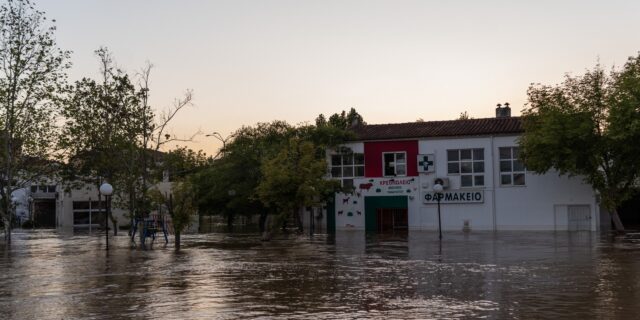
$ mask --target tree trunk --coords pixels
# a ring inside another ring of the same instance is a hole
[[[625,231],[623,224],[618,214],[617,210],[613,210],[611,213],[611,217],[616,231],[623,232]]]
[[[146,228],[145,222],[143,217],[138,223],[139,225],[138,230],[139,236],[139,240],[141,244],[144,243],[145,239],[145,226]]]
[[[117,236],[118,229],[118,225],[117,220],[112,217],[114,216],[111,216],[110,219],[112,223],[114,231],[113,232],[114,236]]]
[[[2,219],[4,220],[4,224],[5,240],[7,244],[10,244],[12,239],[11,234],[11,222],[8,220],[10,219]]]
[[[293,209],[293,212],[296,223],[298,230],[299,233],[301,233],[305,230],[303,230],[302,218],[301,220],[300,210],[296,209]]]
[[[263,212],[261,212],[259,220],[259,229],[260,233],[263,233],[265,230],[265,226],[267,215]]]
[[[271,216],[272,215],[266,214],[264,219],[262,237],[261,241],[270,241],[272,236],[270,228],[270,224]],[[261,215],[261,219],[262,221],[262,217]]]
[[[233,228],[233,222],[234,218],[233,213],[229,212],[227,215],[227,227],[229,232],[232,232]]]
[[[180,249],[181,243],[181,233],[176,228],[174,237],[175,243],[175,249],[178,250]]]

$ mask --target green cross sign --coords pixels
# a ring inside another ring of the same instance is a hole
[[[430,155],[419,155],[418,158],[418,171],[421,172],[433,172],[434,170],[434,159],[433,155],[429,154]]]

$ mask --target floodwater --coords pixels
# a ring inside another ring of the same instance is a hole
[[[591,232],[445,233],[441,246],[434,232],[411,232],[407,234],[366,237],[362,232],[341,232],[334,236],[293,236],[262,243],[256,235],[236,234],[202,234],[184,236],[182,250],[156,243],[152,249],[132,248],[126,235],[110,239],[111,251],[104,251],[104,238],[97,235],[65,235],[50,231],[18,231],[11,247],[0,246],[0,318],[5,319],[318,319],[532,319],[638,319],[640,315],[640,240],[616,238]]]

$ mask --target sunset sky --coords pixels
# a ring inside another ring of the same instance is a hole
[[[464,110],[475,118],[493,116],[495,103],[509,101],[516,116],[526,102],[526,90],[530,83],[554,84],[561,81],[565,73],[579,74],[599,62],[606,68],[623,64],[628,56],[636,55],[640,48],[640,1],[430,1],[228,1],[188,0],[173,1],[93,0],[36,0],[37,7],[57,22],[57,41],[61,48],[73,51],[70,77],[73,81],[85,76],[97,77],[99,65],[92,51],[103,45],[110,48],[119,66],[133,74],[149,61],[154,64],[151,87],[152,103],[158,110],[168,106],[187,89],[193,89],[195,106],[181,114],[172,126],[173,133],[186,136],[200,129],[206,133],[216,131],[226,135],[243,125],[280,119],[293,123],[310,122],[320,113],[329,114],[355,106],[368,123],[380,123],[454,119]],[[190,147],[214,153],[220,144],[214,139],[201,136]]]

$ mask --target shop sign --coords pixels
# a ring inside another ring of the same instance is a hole
[[[436,204],[438,201],[438,195],[440,198],[440,203],[444,204],[469,203],[484,203],[484,190],[471,190],[467,191],[463,190],[464,191],[446,191],[441,194],[430,193],[426,193],[423,198],[423,202],[426,204]]]
[[[394,193],[396,194],[417,192],[417,188],[413,185],[415,185],[416,178],[415,177],[411,178],[407,178],[395,179],[396,178],[378,180],[374,179],[364,180],[367,181],[357,184],[358,192],[368,194],[369,192],[376,193]]]

